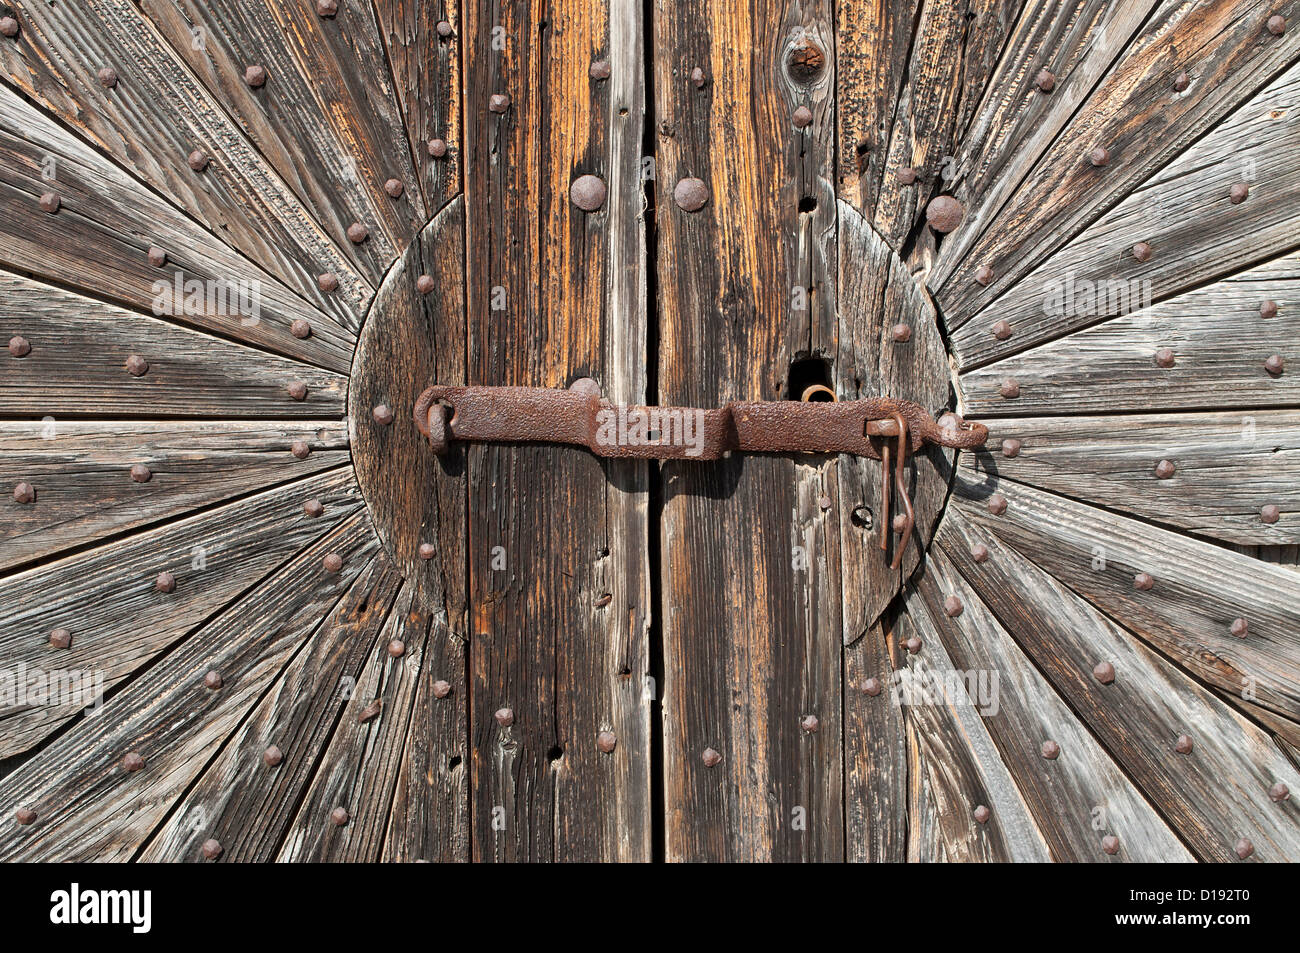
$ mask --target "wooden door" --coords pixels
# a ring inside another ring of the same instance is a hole
[[[1300,7],[1287,1],[1157,2],[595,2],[36,0],[0,5],[0,330],[13,339],[0,366],[0,574],[0,857],[69,860],[1292,860],[1300,858],[1300,574],[1300,400],[1289,352],[1300,329]],[[992,439],[977,453],[930,447],[906,465],[917,524],[897,569],[879,461],[844,454],[734,454],[718,462],[611,460],[556,443],[458,444],[439,458],[414,423],[414,400],[429,383],[563,388],[590,377],[611,402],[713,408],[734,400],[789,400],[818,383],[843,400],[886,395],[988,424]]]

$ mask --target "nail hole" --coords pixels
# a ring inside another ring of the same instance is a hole
[[[800,213],[810,213],[816,210],[817,206],[817,201],[815,197],[811,196],[804,196],[799,200],[798,209]]]
[[[854,525],[866,530],[872,529],[874,522],[874,516],[870,508],[864,505],[860,505],[855,507],[850,516],[850,520]]]
[[[831,386],[830,362],[821,358],[812,357],[794,361],[790,367],[786,397],[790,400],[800,400],[805,390],[814,385]]]
[[[547,755],[549,762],[553,764],[561,759],[564,753],[562,747],[555,745],[548,750]]]
[[[454,756],[449,759],[448,766],[448,770],[453,770],[460,766],[462,759],[460,756]]]

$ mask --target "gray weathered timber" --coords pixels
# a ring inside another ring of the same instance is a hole
[[[908,824],[908,737],[902,708],[893,701],[891,686],[894,672],[883,623],[878,622],[862,637],[844,648],[844,680],[843,684],[846,836],[846,859],[852,862],[901,862],[906,860]],[[870,695],[868,687],[878,692]]]

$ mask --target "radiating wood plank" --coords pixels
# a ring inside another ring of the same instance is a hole
[[[0,804],[25,804],[38,815],[33,825],[6,824],[0,831],[0,856],[10,860],[35,857],[59,861],[124,860],[133,855],[226,738],[374,555],[378,547],[362,512],[355,512],[192,635],[106,704],[104,712],[79,722],[42,753],[0,781]],[[343,556],[343,568],[336,574],[322,568],[322,558],[331,552]],[[128,770],[123,761],[129,752],[144,759],[139,770]],[[218,672],[223,684],[214,690],[204,682],[208,672]]]
[[[370,659],[387,644],[375,640],[391,612],[402,580],[381,555],[365,564],[342,597],[324,615],[245,718],[203,768],[192,787],[176,800],[166,822],[156,829],[137,857],[144,862],[200,861],[202,844],[212,838],[223,846],[223,861],[266,861],[274,859],[289,830],[304,793],[317,775],[317,763],[333,732],[351,728],[342,716]],[[265,755],[274,746],[280,761],[270,765]]]
[[[0,593],[0,654],[11,670],[88,672],[105,693],[111,690],[249,587],[263,579],[361,505],[350,471],[337,469],[281,487],[78,554],[6,577]],[[27,750],[81,712],[86,703],[77,700],[38,706],[6,695],[0,715],[0,758]],[[71,648],[52,648],[49,634],[58,627],[70,631]],[[175,577],[175,591],[166,594],[155,589],[157,574],[166,571]],[[325,512],[316,519],[303,514],[306,499],[321,499]],[[285,470],[291,474],[299,462],[285,450]]]
[[[1294,406],[1300,403],[1300,376],[1293,371],[1274,376],[1263,365],[1275,353],[1294,365],[1293,343],[1300,334],[1300,254],[1294,252],[1243,273],[1069,335],[961,375],[961,384],[971,413],[983,415],[1057,414],[1168,410],[1216,410]],[[1174,367],[1162,368],[1155,364],[1156,352],[1166,347],[1173,353]],[[1018,396],[1010,400],[1001,396],[1002,383],[1009,379],[1018,383]],[[1259,308],[1268,300],[1278,305],[1276,317],[1264,318]]]
[[[99,0],[53,4],[30,1],[14,4],[20,24],[19,41],[0,44],[0,61],[9,83],[51,113],[63,125],[84,137],[182,208],[215,234],[220,234],[302,296],[343,323],[356,323],[373,289],[353,267],[349,254],[332,239],[230,118],[222,103],[212,98],[139,9],[130,0]],[[329,271],[340,277],[340,291],[326,295],[317,286],[317,275]],[[196,150],[209,157],[210,165],[196,174],[187,159]],[[105,66],[114,70],[118,81],[110,88],[102,85],[97,74]],[[196,35],[191,43],[205,43],[204,35]]]
[[[254,145],[372,284],[377,284],[393,258],[400,254],[427,218],[424,200],[373,6],[368,0],[343,0],[332,17],[319,17],[314,3],[284,3],[272,0],[141,0],[139,6],[216,102],[228,110]],[[268,75],[264,85],[253,89],[243,78],[249,65],[261,65]],[[350,241],[346,229],[357,221],[370,229],[370,239],[359,245]],[[403,183],[403,195],[394,200],[384,190],[390,178]],[[193,43],[194,31],[202,31],[203,43]]]
[[[1300,711],[1300,673],[1293,662],[1300,647],[1300,575],[1217,546],[1008,481],[975,481],[960,473],[954,495],[955,506],[984,532],[994,532],[1056,578],[1203,681],[1243,697],[1245,701],[1294,719]],[[1004,514],[994,516],[982,502],[993,489],[1007,502]],[[1229,631],[1235,619],[1246,619],[1248,634],[1241,639]],[[1152,589],[1137,589],[1135,576],[1145,573],[1153,577]]]
[[[897,642],[919,637],[924,647],[920,655],[903,654],[903,664],[891,686],[893,704],[903,704],[908,726],[908,775],[910,792],[908,860],[914,862],[950,861],[955,862],[992,861],[1042,862],[1050,859],[1049,848],[970,698],[958,692],[944,693],[912,703],[904,688],[923,679],[922,670],[944,680],[951,680],[954,669],[922,600],[913,591],[891,634]],[[981,825],[973,816],[980,805],[990,808],[990,821]]]
[[[954,669],[961,676],[968,697],[995,742],[1056,862],[1101,862],[1109,859],[1154,862],[1189,861],[1193,859],[1173,832],[1024,653],[940,548],[930,552],[918,589]],[[1104,849],[1103,837],[1119,836],[1118,852],[1109,855]],[[1061,753],[1053,759],[1043,757],[1042,746],[1052,741]]]
[[[975,313],[1031,271],[1041,261],[1115,205],[1151,175],[1288,67],[1300,52],[1300,31],[1292,30],[1275,37],[1265,24],[1276,11],[1275,0],[1219,0],[1195,6],[1176,0],[1165,0],[1097,85],[980,236],[970,246],[952,280],[935,290],[940,309],[952,321]],[[1112,156],[1109,166],[1099,169],[1088,162],[1087,155],[1095,147],[1104,146]],[[965,278],[981,266],[991,267],[994,277],[987,286]],[[1186,92],[1175,91],[1172,80],[1184,69],[1193,77]]]
[[[845,774],[846,860],[857,862],[901,862],[906,859],[908,820],[908,740],[902,708],[893,702],[891,688],[894,672],[886,645],[888,636],[879,621],[865,636],[844,649],[844,752]]]
[[[647,465],[602,461],[575,447],[479,446],[469,449],[469,725],[474,859],[645,860],[651,856],[649,698],[642,685],[648,669]],[[468,7],[457,33],[466,70],[465,143],[467,237],[468,383],[561,386],[591,376],[615,403],[645,402],[644,203],[640,175],[644,108],[643,10],[630,0],[596,4],[566,0],[543,8],[481,1]],[[601,207],[586,213],[570,200],[570,184],[582,174],[602,178],[608,192]],[[606,755],[595,746],[599,731],[614,733],[616,748]],[[493,713],[506,707],[515,713],[510,727],[498,725]],[[592,77],[593,64],[608,60],[609,79]]]
[[[1202,860],[1236,861],[1235,845],[1242,836],[1253,842],[1256,861],[1293,860],[1300,848],[1300,830],[1291,811],[1270,801],[1267,789],[1279,779],[1295,789],[1297,773],[1277,749],[1269,735],[1230,708],[1155,651],[1103,615],[999,537],[999,526],[983,525],[962,505],[943,522],[939,541],[949,557],[1058,692]],[[1124,851],[1133,848],[1132,818],[1111,806],[1108,813]],[[1098,682],[1093,668],[1104,661],[1115,670],[1110,684]],[[1193,748],[1185,755],[1174,750],[1181,734],[1190,736]],[[970,554],[974,544],[985,545],[989,557],[978,564]],[[1058,763],[1078,755],[1062,743]]]
[[[1300,197],[1300,64],[1290,68],[1167,166],[1160,180],[1140,189],[1111,209],[950,337],[963,367],[977,366],[1108,318],[1121,315],[1271,259],[1293,248],[1297,242],[1294,208]],[[1134,157],[1115,154],[1107,167],[1092,170],[1101,179]],[[1006,320],[1012,335],[1001,340],[989,332],[994,322]],[[1149,261],[1138,262],[1131,249],[1140,241],[1152,248]],[[1230,200],[1232,188],[1245,184],[1251,191],[1241,203]],[[1098,288],[1095,302],[1088,302],[1085,290]]]
[[[1242,545],[1294,545],[1300,542],[1300,417],[1293,411],[1264,411],[1249,413],[1183,414],[987,419],[994,456],[984,463],[1004,478],[1206,536]],[[1262,510],[1272,504],[1282,513],[1275,522],[1266,522]],[[1014,456],[996,450],[1007,440],[1020,442]],[[1160,477],[1155,470],[1163,461],[1173,465],[1172,475]]]
[[[37,489],[37,500],[28,506],[6,501],[4,522],[0,524],[0,567],[5,569],[184,515],[196,509],[265,490],[280,483],[348,464],[347,441],[340,425],[326,420],[302,424],[264,421],[156,422],[58,421],[51,417],[47,422],[0,422],[0,487],[10,488],[25,481]],[[286,468],[284,448],[302,435],[305,427],[315,434],[319,448],[306,459]],[[136,466],[146,466],[151,473],[145,482],[136,481],[131,470]]]
[[[844,852],[841,732],[841,621],[836,520],[819,502],[834,489],[831,462],[814,457],[736,456],[717,464],[673,461],[660,469],[663,493],[662,535],[666,850],[669,860],[843,859]],[[786,398],[795,359],[835,360],[832,112],[828,93],[789,82],[786,62],[792,43],[802,39],[830,55],[831,5],[820,1],[761,8],[703,0],[655,8],[654,69],[660,134],[656,191],[660,311],[658,404],[714,408],[732,399],[769,400]],[[708,203],[690,212],[674,196],[688,178],[702,182]],[[815,733],[800,728],[806,715],[819,719]],[[711,767],[702,758],[710,747],[723,757]],[[810,124],[798,128],[794,111],[803,106]],[[697,67],[704,84],[690,80]]]

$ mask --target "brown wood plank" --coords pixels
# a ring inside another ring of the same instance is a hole
[[[191,788],[176,801],[166,822],[157,828],[136,858],[146,863],[201,860],[202,843],[213,838],[222,845],[222,861],[272,861],[286,837],[303,794],[316,776],[318,759],[334,731],[349,728],[342,716],[376,647],[375,636],[389,617],[402,581],[381,555],[363,567],[345,593],[311,632],[256,705],[204,767]],[[266,753],[273,746],[281,756],[277,764],[267,764]]]
[[[951,323],[975,314],[1123,198],[1289,66],[1300,53],[1300,31],[1290,30],[1276,37],[1265,24],[1276,11],[1275,0],[1219,0],[1196,6],[1168,0],[1154,13],[1021,182],[979,238],[970,245],[952,279],[936,290],[937,304]],[[1108,166],[1098,169],[1087,160],[1091,149],[1102,145],[1112,155]],[[967,278],[980,266],[991,267],[994,278],[985,286]],[[1181,93],[1173,88],[1174,78],[1185,69],[1193,77],[1190,87]]]
[[[1286,372],[1274,377],[1263,364],[1275,352],[1291,360],[1290,347],[1300,333],[1300,253],[1293,252],[1243,273],[1153,305],[1141,311],[1106,321],[961,375],[961,382],[970,413],[982,415],[1060,414],[1168,410],[1216,410],[1294,406],[1300,403],[1300,375]],[[1174,355],[1174,367],[1162,368],[1155,364],[1156,351],[1167,347]],[[1010,400],[1001,396],[1002,383],[1008,379],[1018,383],[1018,396]],[[1276,317],[1264,318],[1259,308],[1270,299],[1278,305]]]
[[[69,861],[129,859],[170,811],[176,799],[202,771],[212,753],[275,680],[287,662],[371,560],[378,548],[363,512],[355,512],[184,641],[128,687],[111,698],[100,715],[84,719],[31,760],[0,781],[0,803],[26,806],[38,815],[33,825],[6,824],[0,831],[0,857]],[[321,567],[327,553],[341,554],[344,567],[336,574]],[[129,752],[143,758],[143,767],[131,772],[122,763]],[[208,671],[221,675],[221,687],[213,689],[204,684]]]
[[[894,703],[890,689],[894,672],[885,643],[889,637],[880,622],[844,650],[844,706],[846,858],[854,862],[901,862],[906,859],[908,824],[908,742],[905,719],[901,707]]]
[[[37,501],[25,506],[7,499],[0,529],[0,568],[6,569],[181,516],[192,511],[349,463],[346,440],[340,425],[329,420],[303,423],[264,421],[155,422],[61,421],[50,418],[48,422],[0,422],[0,487],[11,488],[24,481],[37,489]],[[301,436],[306,428],[317,436],[318,449],[306,459],[286,468],[283,449]],[[135,481],[131,469],[140,464],[150,469],[148,481]]]
[[[1213,538],[1242,545],[1296,545],[1300,539],[1300,414],[1294,411],[1258,411],[1245,416],[1241,413],[986,419],[992,435],[989,444],[995,455],[984,463],[985,470],[995,468],[1000,477]],[[1268,505],[1278,506],[1282,514],[1274,523],[1265,522],[1260,512]],[[1020,442],[1014,457],[996,450],[1006,439]],[[1155,467],[1166,460],[1175,467],[1170,477],[1158,477]],[[963,467],[975,466],[975,458],[963,459]]]
[[[469,449],[469,725],[474,859],[645,860],[651,855],[648,671],[647,465],[633,461],[607,462],[572,447],[478,445]],[[559,387],[590,376],[613,402],[645,402],[645,321],[641,135],[645,109],[642,11],[634,5],[564,1],[546,7],[481,1],[468,8],[458,32],[466,65],[465,144],[467,236],[468,383]],[[569,200],[570,183],[582,174],[599,176],[608,190],[604,204],[585,213]],[[617,746],[608,754],[596,747],[599,731],[613,732]],[[609,79],[591,76],[593,63],[609,62]],[[514,722],[502,727],[493,715],[511,708]]]
[[[841,616],[835,521],[819,500],[834,489],[831,461],[816,457],[739,456],[713,464],[672,462],[661,467],[666,849],[668,860],[841,860],[844,856],[841,714]],[[786,62],[793,39],[806,37],[830,59],[831,4],[819,1],[761,8],[703,0],[655,8],[655,80],[659,135],[656,193],[660,302],[659,404],[715,408],[730,400],[784,399],[794,359],[835,360],[832,112],[828,92],[789,82]],[[701,179],[709,199],[699,211],[686,211],[674,198],[680,182]],[[702,758],[710,747],[723,757],[710,768]],[[806,108],[810,125],[795,126],[795,110]],[[819,720],[816,732],[800,728],[806,715]],[[690,79],[698,67],[703,85]]]
[[[1274,258],[1298,245],[1294,208],[1300,200],[1300,67],[1291,67],[1168,165],[1159,178],[1122,201],[954,333],[950,339],[963,367],[978,366],[1094,323],[1122,315]],[[1003,340],[989,333],[994,321],[1008,321],[1012,334]],[[1151,246],[1151,258],[1144,263],[1136,260],[1131,249],[1141,241]],[[1232,187],[1247,184],[1250,193],[1238,204],[1230,199]],[[1115,155],[1108,166],[1092,171],[1101,178],[1126,159]],[[1088,288],[1098,289],[1095,302],[1088,302]]]
[[[971,862],[986,861],[1043,862],[1050,859],[1049,848],[985,725],[968,698],[943,694],[932,703],[910,704],[902,689],[922,668],[945,680],[954,670],[923,601],[912,592],[890,635],[898,642],[920,637],[923,645],[922,655],[902,654],[902,667],[888,690],[896,695],[889,703],[902,704],[908,727],[909,807],[908,860],[914,862]],[[983,825],[976,821],[973,812],[981,805],[990,809],[990,820]]]
[[[1163,820],[1024,653],[940,548],[931,551],[918,587],[954,670],[962,676],[966,695],[987,728],[1049,846],[1053,860],[1067,862],[1141,861],[1148,862],[1190,861],[1194,859]],[[1050,741],[1061,751],[1055,759],[1043,758],[1042,745]],[[1118,852],[1106,854],[1103,837],[1119,836]],[[955,600],[956,615],[948,614]]]
[[[981,531],[994,532],[1052,575],[1205,683],[1230,691],[1252,704],[1295,719],[1300,711],[1300,674],[1293,663],[1300,646],[1300,574],[1225,549],[1009,481],[973,480],[960,473],[953,502]],[[992,515],[983,501],[994,488],[1007,504],[1003,515]],[[1245,618],[1249,632],[1244,639],[1230,633],[1233,621]],[[1152,589],[1137,589],[1135,578],[1143,572],[1153,577]]]
[[[91,672],[107,693],[249,587],[262,580],[361,505],[350,471],[335,469],[95,549],[5,577],[0,594],[0,654],[9,670]],[[84,702],[35,705],[7,695],[0,716],[0,758],[27,750],[83,711]],[[70,631],[71,648],[52,648],[49,634],[58,627]],[[155,590],[157,574],[166,571],[175,577],[175,590],[169,594]],[[322,517],[305,516],[302,505],[312,497],[324,502]],[[286,472],[300,462],[284,450]]]
[[[1235,843],[1244,836],[1255,846],[1253,860],[1276,861],[1294,858],[1300,848],[1300,831],[1289,808],[1269,801],[1268,788],[1280,779],[1294,790],[1298,774],[1265,732],[1234,711],[1159,654],[1106,617],[998,536],[1000,527],[980,524],[963,505],[942,524],[940,544],[974,589],[1075,712],[1173,826],[1200,859],[1235,862]],[[1124,851],[1137,847],[1131,819],[1110,802],[1107,811]],[[1093,670],[1102,661],[1114,668],[1114,682],[1102,685]],[[1173,749],[1182,733],[1192,738],[1192,751],[1182,755]],[[970,554],[974,544],[985,545],[989,557],[978,564]],[[1063,742],[1057,764],[1078,756]]]
[[[9,82],[58,120],[178,205],[215,234],[221,235],[307,300],[341,322],[356,324],[373,289],[352,266],[349,254],[333,241],[233,122],[223,104],[213,99],[134,3],[124,0],[50,4],[30,1],[14,5],[21,26],[17,41],[0,44],[0,62]],[[339,275],[340,291],[326,295],[317,287],[317,275],[327,271]],[[209,157],[210,165],[196,174],[187,159],[196,150]],[[108,89],[96,75],[105,66],[116,71],[117,83]]]
[[[260,152],[358,269],[375,285],[427,219],[424,198],[371,0],[342,0],[334,17],[319,17],[314,3],[288,3],[272,0],[141,0],[139,6],[216,102],[221,103]],[[243,76],[250,65],[261,65],[268,75],[264,85],[253,89]],[[358,221],[370,230],[369,240],[359,245],[348,240],[347,229]],[[397,200],[385,193],[385,183],[394,178],[405,188]],[[202,30],[203,43],[194,43],[195,30]]]

